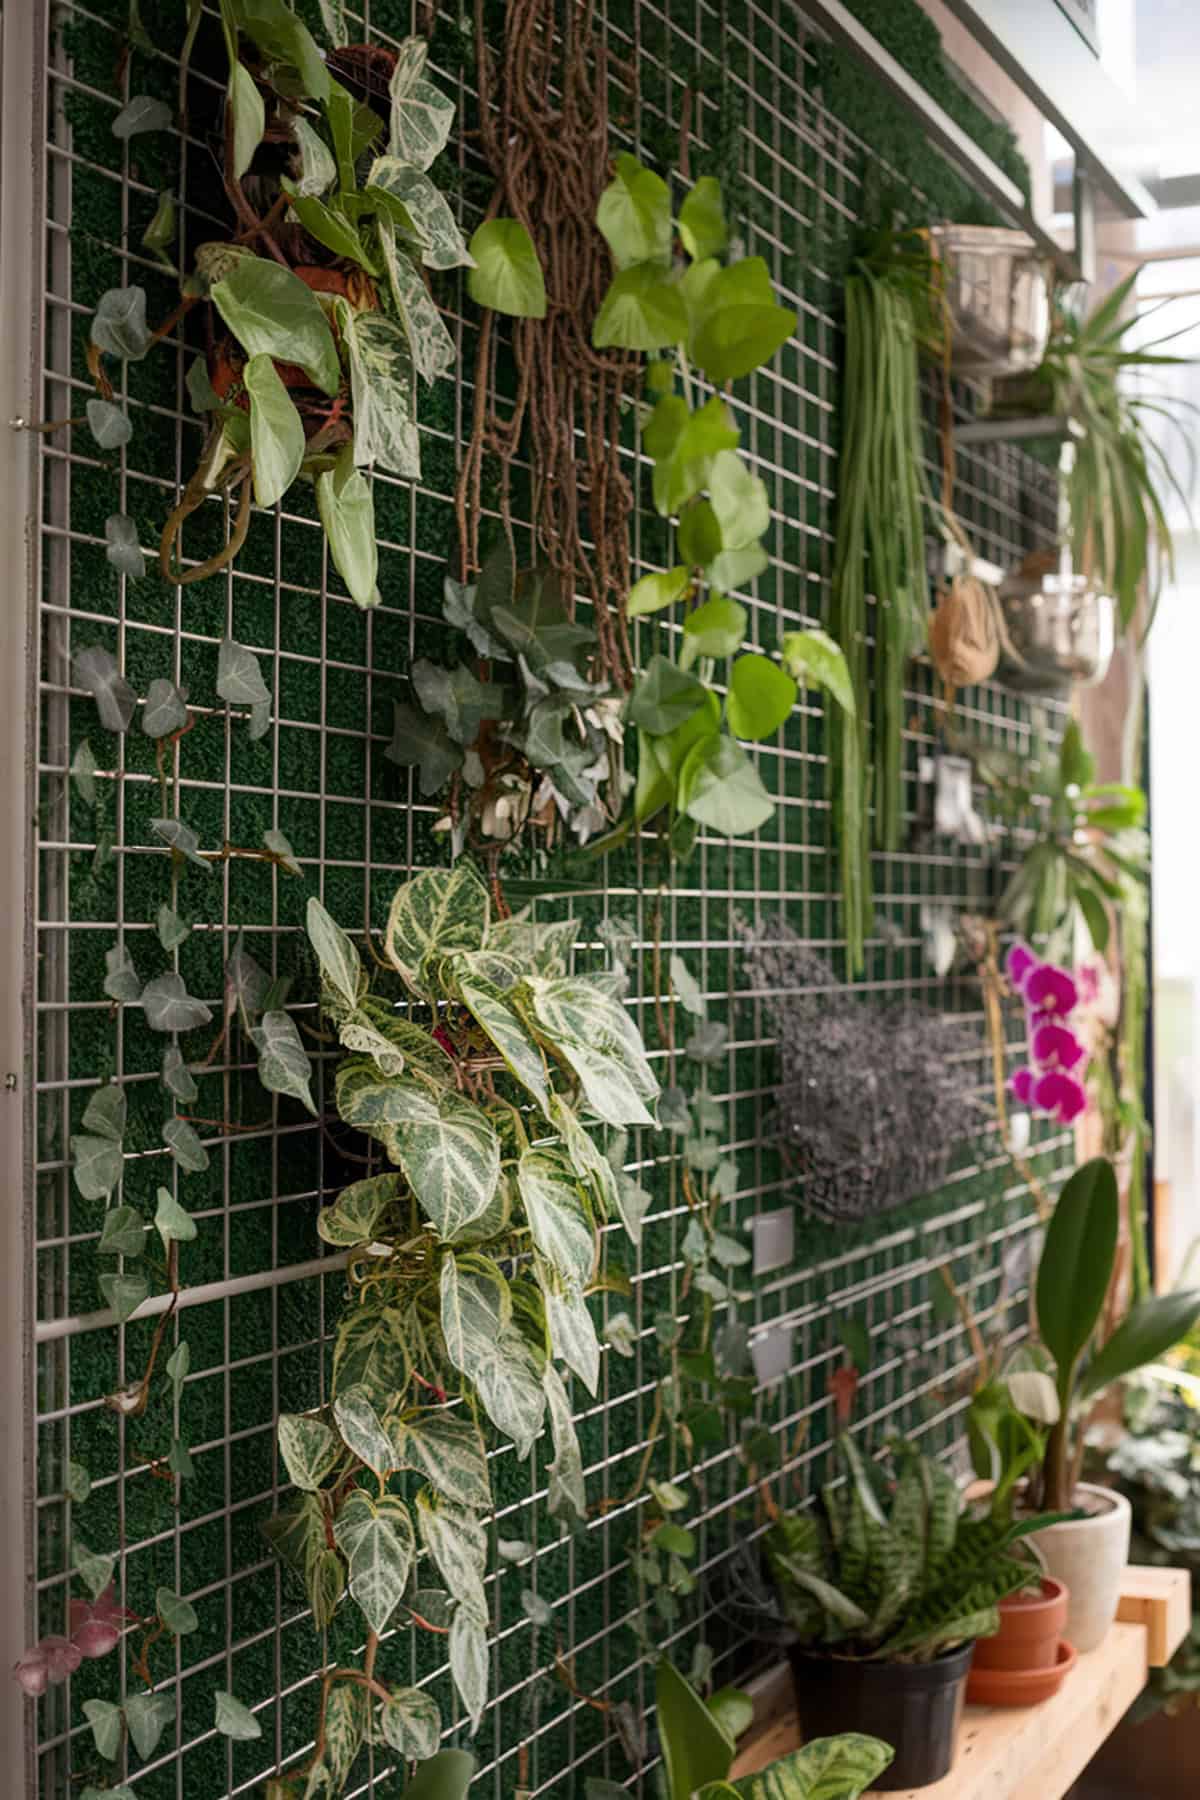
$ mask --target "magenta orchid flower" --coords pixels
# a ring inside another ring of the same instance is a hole
[[[1069,1125],[1087,1109],[1087,1094],[1083,1084],[1072,1075],[1060,1069],[1047,1071],[1038,1078],[1033,1089],[1033,1104],[1063,1125]]]
[[[1016,1070],[1010,1080],[1010,1090],[1018,1102],[1023,1105],[1033,1104],[1033,1092],[1037,1077],[1036,1071],[1028,1067],[1023,1067]]]
[[[1039,960],[1027,944],[1022,941],[1016,941],[1008,950],[1005,961],[1006,972],[1011,983],[1018,991],[1023,991],[1025,979],[1039,964]]]
[[[1031,1050],[1035,1063],[1044,1071],[1059,1069],[1069,1072],[1074,1071],[1087,1055],[1086,1047],[1069,1027],[1054,1023],[1043,1023],[1034,1025],[1031,1040]]]
[[[1045,1014],[1061,1019],[1071,1015],[1078,1003],[1078,990],[1074,979],[1069,971],[1054,964],[1043,963],[1028,972],[1024,980],[1022,990],[1028,1006],[1033,1014]]]

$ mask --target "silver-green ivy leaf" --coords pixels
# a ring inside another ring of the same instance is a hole
[[[670,958],[669,969],[672,988],[681,1005],[690,1014],[697,1017],[704,1017],[705,1003],[701,988],[684,961],[676,952]]]
[[[137,528],[133,520],[123,514],[112,514],[105,520],[106,558],[109,565],[128,578],[139,579],[146,575],[146,559],[139,542]]]
[[[253,706],[271,701],[270,691],[262,675],[257,656],[246,647],[227,637],[219,645],[216,685],[217,694],[229,704]]]
[[[116,1559],[111,1555],[93,1552],[80,1539],[73,1539],[71,1546],[71,1566],[78,1573],[93,1601],[97,1600],[112,1582]]]
[[[65,1488],[70,1499],[77,1505],[85,1504],[91,1493],[91,1476],[86,1466],[76,1461],[70,1460],[66,1465]]]
[[[113,136],[121,140],[126,140],[141,133],[168,129],[172,123],[172,112],[163,100],[140,94],[132,97],[117,115],[112,124]]]
[[[157,918],[157,935],[164,950],[169,954],[181,946],[190,934],[192,927],[190,921],[184,918],[174,909],[164,902],[159,906]]]
[[[171,1588],[159,1587],[156,1593],[156,1610],[159,1618],[167,1629],[177,1636],[187,1635],[196,1630],[199,1623],[195,1608]]]
[[[173,1695],[140,1692],[129,1695],[123,1707],[130,1737],[140,1757],[147,1759],[152,1756],[167,1726],[175,1718],[175,1700]]]
[[[251,1029],[250,1037],[258,1053],[258,1078],[269,1091],[298,1099],[314,1117],[319,1116],[310,1089],[312,1066],[294,1021],[285,1011],[265,1012],[260,1025]]]
[[[165,1186],[157,1189],[155,1226],[164,1243],[192,1241],[197,1237],[197,1227],[192,1217]]]
[[[142,1216],[135,1208],[123,1205],[111,1209],[106,1213],[97,1247],[100,1254],[117,1255],[133,1258],[141,1256],[145,1246],[146,1225]]]
[[[99,1278],[99,1286],[109,1307],[120,1324],[126,1322],[149,1296],[149,1283],[143,1276],[123,1274],[102,1274]]]
[[[71,778],[80,797],[88,806],[95,807],[97,797],[96,782],[97,762],[88,740],[83,739],[77,747],[73,756],[71,766]]]
[[[106,729],[119,734],[128,729],[134,714],[137,696],[122,674],[116,660],[109,651],[99,646],[89,646],[77,652],[72,660],[73,682],[93,695],[101,723]]]
[[[106,974],[103,986],[106,995],[118,1002],[138,1002],[142,992],[142,983],[129,950],[121,943],[109,948],[105,954]]]
[[[604,1325],[603,1334],[605,1340],[621,1357],[630,1358],[635,1354],[637,1338],[637,1330],[629,1314],[623,1310],[609,1315]]]
[[[340,1000],[351,1010],[357,1007],[365,984],[361,958],[351,938],[334,920],[318,898],[314,896],[308,900],[306,919],[307,934],[320,965],[323,977]]]
[[[181,857],[191,865],[211,874],[216,866],[199,852],[199,841],[195,832],[181,820],[172,818],[158,818],[150,820],[150,828],[172,853]]]
[[[75,1181],[81,1195],[88,1200],[107,1199],[120,1183],[123,1172],[123,1157],[121,1143],[104,1136],[81,1134],[70,1137],[70,1143]]]
[[[292,844],[285,834],[277,828],[271,828],[263,832],[263,846],[289,875],[303,877],[303,870],[296,857]]]
[[[149,685],[143,707],[141,722],[143,733],[154,739],[161,739],[183,730],[189,721],[185,695],[175,684],[164,678],[155,678]]]
[[[124,410],[113,402],[94,398],[87,402],[85,410],[89,431],[99,447],[106,450],[120,448],[132,438],[133,426]]]
[[[212,1013],[208,1006],[189,994],[182,976],[174,972],[167,972],[148,981],[140,997],[147,1024],[153,1030],[168,1033],[184,1032],[212,1022]]]
[[[89,1723],[97,1754],[114,1763],[119,1755],[122,1736],[122,1724],[123,1718],[121,1707],[115,1703],[98,1699],[90,1699],[83,1702],[83,1712]]]
[[[163,1084],[175,1099],[186,1105],[191,1103],[196,1099],[199,1090],[178,1046],[172,1043],[164,1051],[161,1074]]]
[[[177,1395],[182,1392],[183,1385],[190,1370],[191,1361],[190,1348],[186,1340],[181,1340],[166,1362],[166,1372],[176,1391]]]
[[[145,290],[138,285],[131,288],[108,290],[101,296],[91,322],[90,339],[103,352],[124,360],[137,361],[143,359],[150,347],[152,335],[147,322],[147,298]]]
[[[180,1167],[187,1172],[198,1173],[206,1171],[210,1165],[210,1157],[191,1124],[185,1119],[173,1117],[164,1124],[162,1134],[164,1140]]]
[[[217,1690],[214,1695],[215,1709],[214,1723],[217,1731],[236,1741],[248,1741],[262,1738],[262,1728],[260,1723],[243,1703],[226,1690]]]

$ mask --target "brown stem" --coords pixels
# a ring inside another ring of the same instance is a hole
[[[204,562],[190,569],[182,569],[174,560],[174,552],[185,521],[204,501],[208,491],[201,488],[193,492],[190,485],[181,502],[174,508],[166,521],[160,542],[159,559],[161,572],[166,580],[185,585],[204,579],[226,567],[236,558],[247,536],[250,521],[252,493],[251,466],[248,458],[240,459],[242,494],[232,533],[227,543]]]

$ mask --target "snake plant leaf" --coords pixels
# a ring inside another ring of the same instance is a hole
[[[772,1763],[763,1772],[740,1778],[727,1789],[703,1790],[699,1800],[716,1800],[716,1794],[723,1791],[738,1796],[740,1800],[859,1800],[893,1761],[893,1747],[878,1739],[857,1733],[846,1733],[830,1738],[818,1738]]]
[[[544,318],[546,313],[546,295],[542,267],[526,227],[518,219],[502,217],[488,220],[475,231],[468,248],[475,264],[468,276],[468,290],[475,303],[513,317]]]

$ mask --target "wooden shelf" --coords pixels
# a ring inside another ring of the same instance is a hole
[[[892,1800],[1061,1800],[1144,1686],[1150,1668],[1167,1663],[1191,1624],[1190,1578],[1186,1570],[1129,1567],[1116,1622],[1100,1648],[1080,1658],[1057,1695],[1037,1706],[1022,1708],[966,1707],[952,1772],[939,1784],[893,1794]],[[734,1767],[734,1777],[758,1771],[801,1743],[795,1712],[779,1700],[787,1691],[776,1678],[760,1687],[762,1720]]]

